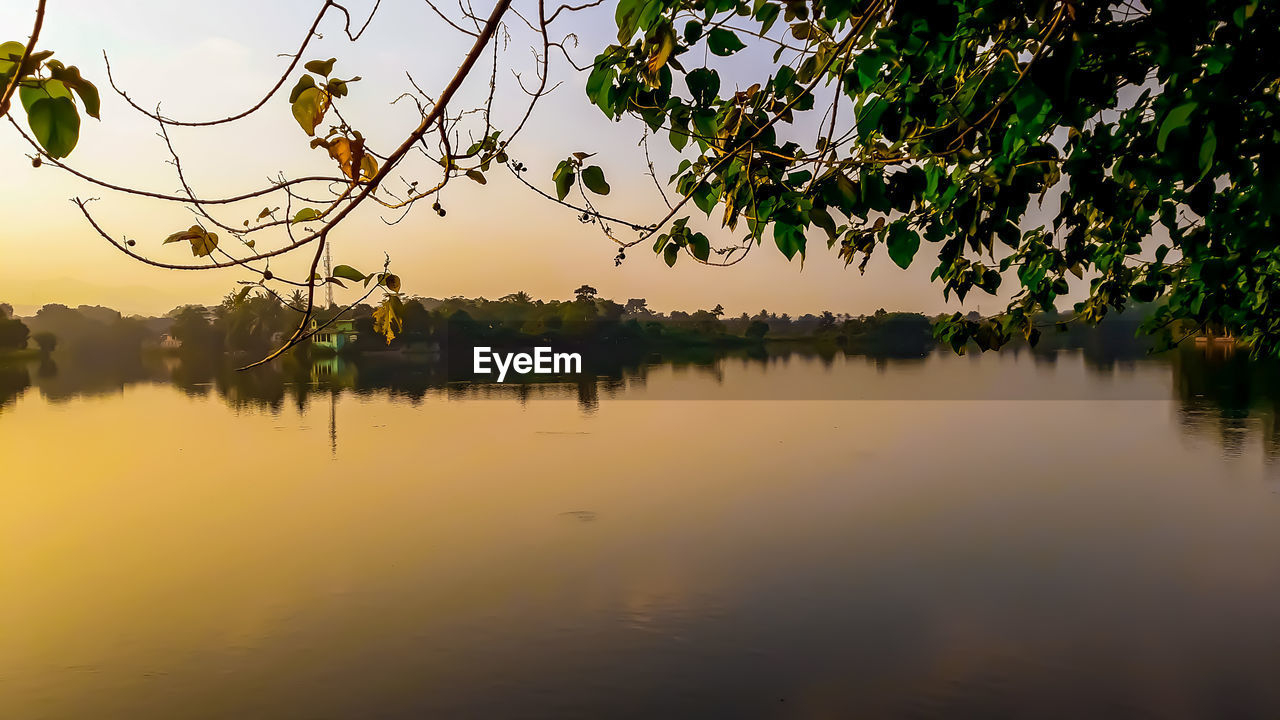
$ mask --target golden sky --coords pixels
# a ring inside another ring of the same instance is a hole
[[[615,248],[592,226],[580,224],[573,212],[538,197],[497,168],[484,188],[461,179],[451,182],[443,198],[447,218],[421,205],[402,223],[388,227],[370,202],[334,235],[334,261],[367,270],[379,268],[387,251],[409,294],[439,297],[458,295],[496,297],[521,289],[541,298],[566,298],[583,282],[612,298],[644,297],[656,309],[697,309],[722,304],[731,312],[871,312],[880,307],[937,312],[962,306],[943,302],[940,287],[928,284],[933,252],[926,243],[910,271],[901,271],[881,252],[862,277],[825,248],[825,238],[811,237],[808,261],[788,263],[769,240],[733,269],[707,268],[687,260],[670,269],[643,244],[634,248],[621,268],[614,265]],[[227,0],[217,3],[65,1],[51,4],[40,43],[68,65],[75,64],[102,90],[102,121],[86,118],[70,165],[112,182],[169,193],[180,190],[155,123],[127,106],[108,86],[102,53],[107,51],[118,83],[145,108],[161,103],[165,115],[184,120],[210,119],[241,111],[260,99],[282,71],[320,5],[320,0]],[[47,302],[108,305],[129,313],[162,313],[182,303],[215,301],[247,274],[235,270],[179,272],[148,268],[122,255],[94,233],[69,198],[98,197],[92,208],[108,231],[137,240],[137,248],[160,260],[190,261],[185,245],[161,245],[162,238],[193,223],[190,210],[167,203],[138,199],[90,186],[51,167],[31,168],[25,143],[7,123],[0,131],[0,295],[24,314]],[[388,104],[409,88],[406,69],[428,93],[439,92],[471,40],[447,28],[424,3],[385,3],[359,43],[348,42],[338,13],[326,19],[304,59],[337,57],[336,76],[362,75],[341,107],[345,116],[383,152],[399,144],[418,121],[410,103]],[[612,123],[584,99],[582,74],[555,60],[551,75],[565,83],[541,103],[509,154],[531,168],[528,176],[550,190],[550,174],[558,160],[575,151],[596,152],[614,190],[599,209],[638,222],[655,222],[666,209],[645,169],[639,122]],[[322,150],[311,150],[289,111],[287,91],[301,71],[294,71],[281,94],[244,122],[212,129],[175,129],[171,133],[196,192],[213,197],[260,187],[269,175],[332,174],[332,163]],[[509,121],[523,111],[524,98],[511,73],[533,78],[529,30],[512,25],[500,59],[495,117]],[[580,33],[574,60],[585,65],[613,37],[611,4],[565,27]],[[36,2],[17,0],[0,5],[0,40],[26,40]],[[472,107],[487,90],[488,69],[481,65],[453,106]],[[668,177],[680,159],[662,137],[650,142],[660,178]],[[731,237],[693,209],[692,225],[724,243]],[[228,224],[255,217],[262,203],[234,207]],[[430,166],[419,163],[400,174],[433,183]],[[349,7],[360,23],[373,1],[352,0]],[[997,309],[997,298],[971,298],[967,308]]]

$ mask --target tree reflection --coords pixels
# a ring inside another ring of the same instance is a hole
[[[327,405],[345,394],[360,396],[380,395],[417,405],[431,393],[452,399],[493,399],[525,403],[542,399],[572,400],[584,412],[594,412],[604,403],[631,395],[645,395],[656,378],[707,390],[707,397],[751,399],[749,389],[739,392],[735,382],[746,371],[774,389],[791,381],[807,364],[819,372],[818,392],[829,379],[838,385],[841,377],[829,375],[840,363],[855,358],[868,361],[879,377],[896,371],[960,373],[949,383],[958,387],[966,381],[962,368],[991,356],[956,361],[947,353],[922,357],[915,351],[847,354],[839,349],[784,343],[728,350],[702,347],[597,361],[580,375],[500,384],[470,376],[446,360],[429,361],[396,353],[353,358],[288,356],[276,363],[240,373],[228,359],[202,353],[133,356],[70,354],[53,359],[0,365],[0,411],[7,411],[17,398],[34,388],[48,402],[61,403],[76,398],[121,393],[134,384],[167,384],[192,397],[214,397],[233,409],[277,413],[287,406],[306,413],[314,396]],[[1062,371],[1083,364],[1087,378],[1110,378],[1120,388],[1127,379],[1114,377],[1118,369],[1139,368],[1159,378],[1167,367],[1169,392],[1176,401],[1179,426],[1190,436],[1213,438],[1227,455],[1240,456],[1260,437],[1267,462],[1280,460],[1280,362],[1251,360],[1246,353],[1223,345],[1191,346],[1153,357],[1139,342],[1100,343],[1093,339],[1073,345],[1059,341],[1056,348],[1008,348],[999,358],[1027,364],[1043,376],[1044,398],[1059,397],[1048,390],[1059,379],[1071,381]],[[982,399],[960,388],[954,399]],[[785,391],[768,396],[786,399]],[[932,399],[924,396],[889,399]]]
[[[1248,442],[1256,433],[1261,439],[1265,458],[1270,463],[1280,459],[1280,430],[1277,426],[1277,410],[1280,406],[1280,364],[1272,360],[1251,360],[1246,353],[1231,346],[1211,345],[1183,350],[1173,355],[1174,389],[1179,401],[1179,422],[1189,434],[1214,437],[1222,446],[1225,455],[1235,457],[1244,453]]]
[[[30,386],[30,374],[24,364],[0,364],[0,410],[14,402]]]

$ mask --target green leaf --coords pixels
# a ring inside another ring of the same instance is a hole
[[[809,211],[809,219],[811,224],[824,230],[830,239],[834,239],[837,234],[835,222],[827,210],[819,208],[815,208]]]
[[[661,14],[664,9],[665,3],[654,0],[642,0],[641,5],[641,10],[637,19],[637,30],[641,32],[646,32],[650,29]]]
[[[559,200],[563,201],[567,195],[574,182],[575,175],[571,165],[567,160],[560,163],[553,174],[553,180],[556,186],[557,196]]]
[[[466,176],[481,185],[485,185],[487,181],[484,175],[480,171],[472,169],[466,172]]]
[[[329,80],[324,87],[333,97],[345,97],[348,93],[347,83],[351,81],[346,81],[334,78]]]
[[[0,89],[6,88],[13,75],[17,72],[18,62],[26,47],[20,43],[11,41],[0,44]]]
[[[833,189],[835,194],[829,201],[836,205],[847,215],[852,215],[855,208],[861,204],[861,195],[860,186],[842,172],[836,171]]]
[[[362,273],[348,265],[343,264],[335,267],[332,272],[333,277],[345,279],[357,282],[363,281],[366,276]]]
[[[717,200],[717,196],[712,186],[706,182],[702,182],[697,186],[692,194],[692,198],[696,206],[705,213],[709,215],[715,207]]]
[[[582,170],[581,177],[584,184],[588,189],[597,194],[602,195],[608,195],[611,189],[605,179],[603,172],[601,168],[593,165],[589,166]]]
[[[718,73],[708,68],[698,68],[688,73],[685,77],[685,82],[695,102],[699,105],[705,106],[710,104],[717,97],[721,82]]]
[[[318,220],[321,216],[320,212],[312,208],[303,208],[296,213],[291,222],[294,224]]]
[[[1213,127],[1211,124],[1207,130],[1201,146],[1199,156],[1200,178],[1203,179],[1209,172],[1212,168],[1217,146],[1217,138]]]
[[[618,39],[620,43],[628,43],[634,35],[637,28],[639,15],[647,0],[620,0],[615,11],[615,21],[619,30]]]
[[[709,259],[710,247],[709,240],[703,233],[694,233],[688,240],[689,247],[694,257],[701,261],[705,262]]]
[[[401,286],[401,280],[397,275],[390,273],[384,273],[379,275],[379,284],[385,287],[393,293],[399,293]]]
[[[887,243],[888,251],[891,258],[900,268],[905,269],[909,267],[920,245],[920,239],[917,233],[906,226],[905,222],[898,222],[889,227]]]
[[[803,259],[806,241],[802,227],[779,220],[774,223],[774,235],[775,243],[787,259],[791,261],[798,252]]]
[[[25,111],[29,113],[36,101],[49,98],[64,98],[68,100],[73,100],[73,96],[70,90],[61,81],[50,79],[40,81],[38,85],[20,86],[18,90],[19,97]]]
[[[79,95],[87,114],[95,119],[99,119],[100,99],[97,87],[82,77],[77,67],[65,67],[58,60],[50,60],[46,64],[52,78],[59,81]]]
[[[734,32],[721,28],[713,28],[707,35],[708,47],[711,53],[718,56],[728,56],[746,47]]]
[[[608,115],[612,115],[612,105],[610,101],[610,93],[612,89],[613,80],[616,74],[613,68],[599,63],[589,76],[586,85],[586,91],[589,98]]]
[[[857,127],[859,135],[864,138],[872,132],[878,129],[880,120],[888,107],[888,103],[881,98],[877,97],[863,107],[857,118]]]
[[[768,32],[778,17],[780,10],[778,5],[766,3],[761,5],[756,11],[754,16],[761,24],[760,32],[763,34]]]
[[[1243,28],[1248,20],[1253,16],[1258,6],[1258,2],[1250,2],[1239,8],[1233,14],[1233,22],[1239,27]]]
[[[689,138],[687,131],[677,128],[673,128],[669,134],[669,140],[673,148],[678,151],[683,150],[686,145]]]
[[[1171,133],[1188,125],[1191,115],[1198,106],[1197,102],[1191,101],[1176,107],[1170,111],[1161,125],[1157,140],[1157,149],[1161,152],[1165,151],[1168,139]]]
[[[15,66],[25,50],[25,45],[15,41],[9,41],[0,44],[0,73],[6,73]]]
[[[691,20],[686,23],[683,32],[683,36],[686,43],[691,44],[696,43],[701,37],[703,27],[701,23],[695,20]]]
[[[296,103],[302,92],[307,89],[316,87],[315,81],[313,77],[309,75],[302,75],[291,91],[289,98],[289,103]]]
[[[313,72],[327,78],[331,73],[337,58],[331,58],[326,61],[315,60],[307,62],[303,67],[310,72]]]
[[[77,145],[80,126],[80,119],[73,101],[66,97],[45,97],[36,100],[28,110],[28,123],[38,143],[52,158],[63,158],[68,156]]]
[[[679,247],[676,243],[670,242],[665,247],[663,251],[664,255],[664,260],[669,267],[673,267],[678,258],[679,252]]]

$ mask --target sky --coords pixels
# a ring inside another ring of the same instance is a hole
[[[454,179],[442,197],[446,218],[420,204],[402,223],[385,224],[393,216],[368,203],[333,235],[333,263],[377,270],[387,255],[409,295],[498,297],[520,289],[542,299],[567,298],[583,282],[613,299],[646,298],[654,309],[707,309],[721,303],[729,313],[872,312],[879,307],[934,313],[959,309],[994,311],[1003,303],[991,295],[948,304],[928,278],[934,264],[927,244],[906,272],[879,252],[863,276],[827,249],[821,232],[811,235],[807,260],[788,262],[768,240],[733,268],[709,268],[686,259],[670,269],[644,244],[634,247],[623,264],[615,268],[616,248],[593,226],[581,224],[572,211],[539,197],[498,168],[485,186]],[[182,120],[206,120],[240,112],[260,99],[279,77],[323,2],[319,0],[195,3],[142,0],[126,3],[67,0],[51,4],[39,44],[98,85],[103,99],[100,121],[84,117],[79,144],[67,162],[86,173],[119,184],[173,194],[180,188],[155,122],[124,104],[107,83],[103,52],[109,57],[117,83],[141,105]],[[90,207],[108,233],[137,240],[137,250],[159,260],[190,261],[189,248],[161,243],[165,237],[192,224],[191,210],[171,203],[133,197],[89,185],[52,167],[32,168],[23,139],[5,122],[0,139],[0,299],[27,315],[45,303],[107,305],[127,313],[162,314],[181,304],[214,302],[250,275],[237,269],[185,272],[150,268],[118,252],[96,234],[69,199],[97,198]],[[423,2],[385,0],[358,43],[347,40],[340,12],[328,15],[303,60],[337,57],[335,76],[362,76],[341,107],[344,116],[384,153],[398,145],[419,120],[411,103],[393,99],[411,89],[406,72],[428,93],[439,93],[472,41],[448,27]],[[561,85],[535,108],[529,124],[508,151],[529,168],[528,178],[550,191],[554,165],[574,151],[593,152],[614,190],[598,205],[602,212],[643,223],[654,222],[667,211],[645,167],[640,121],[611,122],[584,98],[585,75],[556,56],[550,73]],[[302,70],[297,70],[263,109],[241,122],[210,128],[176,128],[170,132],[192,185],[203,196],[226,196],[261,187],[269,176],[333,173],[333,164],[322,150],[312,150],[290,113],[287,92]],[[500,48],[494,118],[510,127],[526,106],[515,73],[531,84],[533,34],[512,17]],[[581,66],[615,38],[612,2],[570,18],[563,31],[577,34],[565,46]],[[1,39],[25,41],[33,18],[35,0],[0,4]],[[741,54],[724,66],[725,86],[767,77],[767,62]],[[488,90],[489,66],[481,63],[451,107],[474,107]],[[661,136],[649,142],[659,178],[668,178],[681,158]],[[726,245],[733,237],[694,210],[691,226]],[[231,226],[256,216],[262,202],[232,206],[224,218]],[[424,160],[396,174],[433,185],[437,175]],[[356,24],[364,22],[373,0],[347,3]],[[298,271],[299,258],[276,264],[276,271]],[[516,0],[515,9],[534,10],[528,0]],[[259,249],[279,243],[261,237]],[[356,299],[340,292],[335,301]]]

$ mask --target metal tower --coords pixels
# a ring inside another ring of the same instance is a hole
[[[325,248],[324,262],[326,297],[326,310],[333,308],[333,287],[332,283],[327,282],[327,278],[332,277],[332,271],[330,249],[327,242]]]

